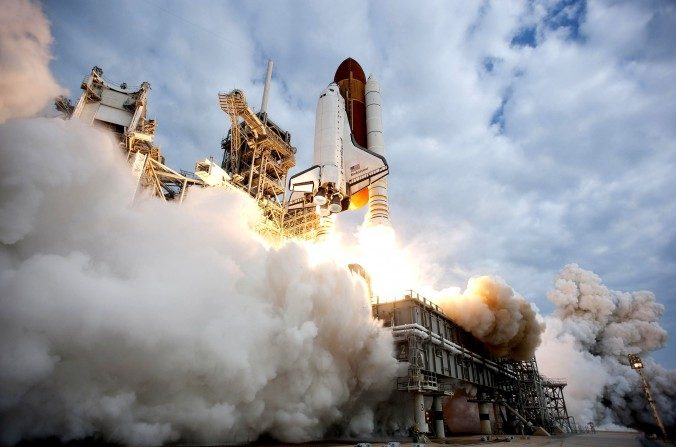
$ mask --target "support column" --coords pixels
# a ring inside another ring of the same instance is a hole
[[[426,419],[424,400],[424,395],[421,393],[414,393],[414,419],[416,427],[418,433],[429,433],[429,428]]]
[[[479,405],[479,411],[481,434],[484,435],[492,435],[492,430],[490,418],[490,411],[492,404],[491,402],[479,402],[478,407]]]
[[[434,396],[432,410],[433,408],[434,419],[435,433],[438,438],[445,438],[445,434],[443,418],[442,401],[441,396]]]

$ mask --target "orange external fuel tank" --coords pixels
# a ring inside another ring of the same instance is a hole
[[[347,58],[339,65],[334,76],[334,82],[338,85],[341,95],[344,99],[348,120],[355,140],[357,144],[365,148],[367,147],[366,113],[365,100],[365,91],[366,77],[364,71],[357,61],[351,58]],[[350,201],[350,209],[355,209],[363,207],[368,201],[368,189],[366,188],[351,196]]]

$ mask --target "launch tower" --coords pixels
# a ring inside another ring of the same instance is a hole
[[[288,171],[295,166],[296,148],[291,145],[291,135],[270,119],[267,112],[267,102],[272,66],[270,62],[268,70],[261,109],[258,113],[251,110],[241,89],[218,94],[220,107],[229,117],[231,126],[227,135],[222,141],[221,146],[224,152],[221,168],[229,175],[231,184],[250,195],[256,200],[266,218],[259,231],[270,240],[279,242],[284,238],[314,239],[319,231],[319,217],[309,209],[285,210],[284,204]]]
[[[139,188],[146,188],[164,200],[182,202],[191,186],[204,186],[203,180],[174,170],[165,165],[160,148],[153,143],[157,124],[155,120],[147,118],[147,104],[150,87],[149,82],[143,82],[140,86],[130,87],[126,83],[116,84],[104,78],[102,69],[95,66],[81,84],[82,94],[74,107],[66,97],[56,98],[55,106],[67,119],[77,119],[87,124],[111,131],[132,167],[132,171],[138,181]]]

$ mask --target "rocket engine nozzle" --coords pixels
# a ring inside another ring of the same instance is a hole
[[[332,213],[337,213],[341,211],[342,211],[342,197],[338,194],[334,194],[334,195],[329,206],[329,211]]]
[[[313,203],[316,205],[322,206],[326,205],[327,201],[326,193],[326,189],[322,187],[318,188],[317,192],[313,198]]]

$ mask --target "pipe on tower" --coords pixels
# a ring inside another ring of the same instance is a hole
[[[272,60],[268,60],[266,76],[260,111],[263,114],[267,114],[267,109],[268,99],[271,81],[273,62]]]

